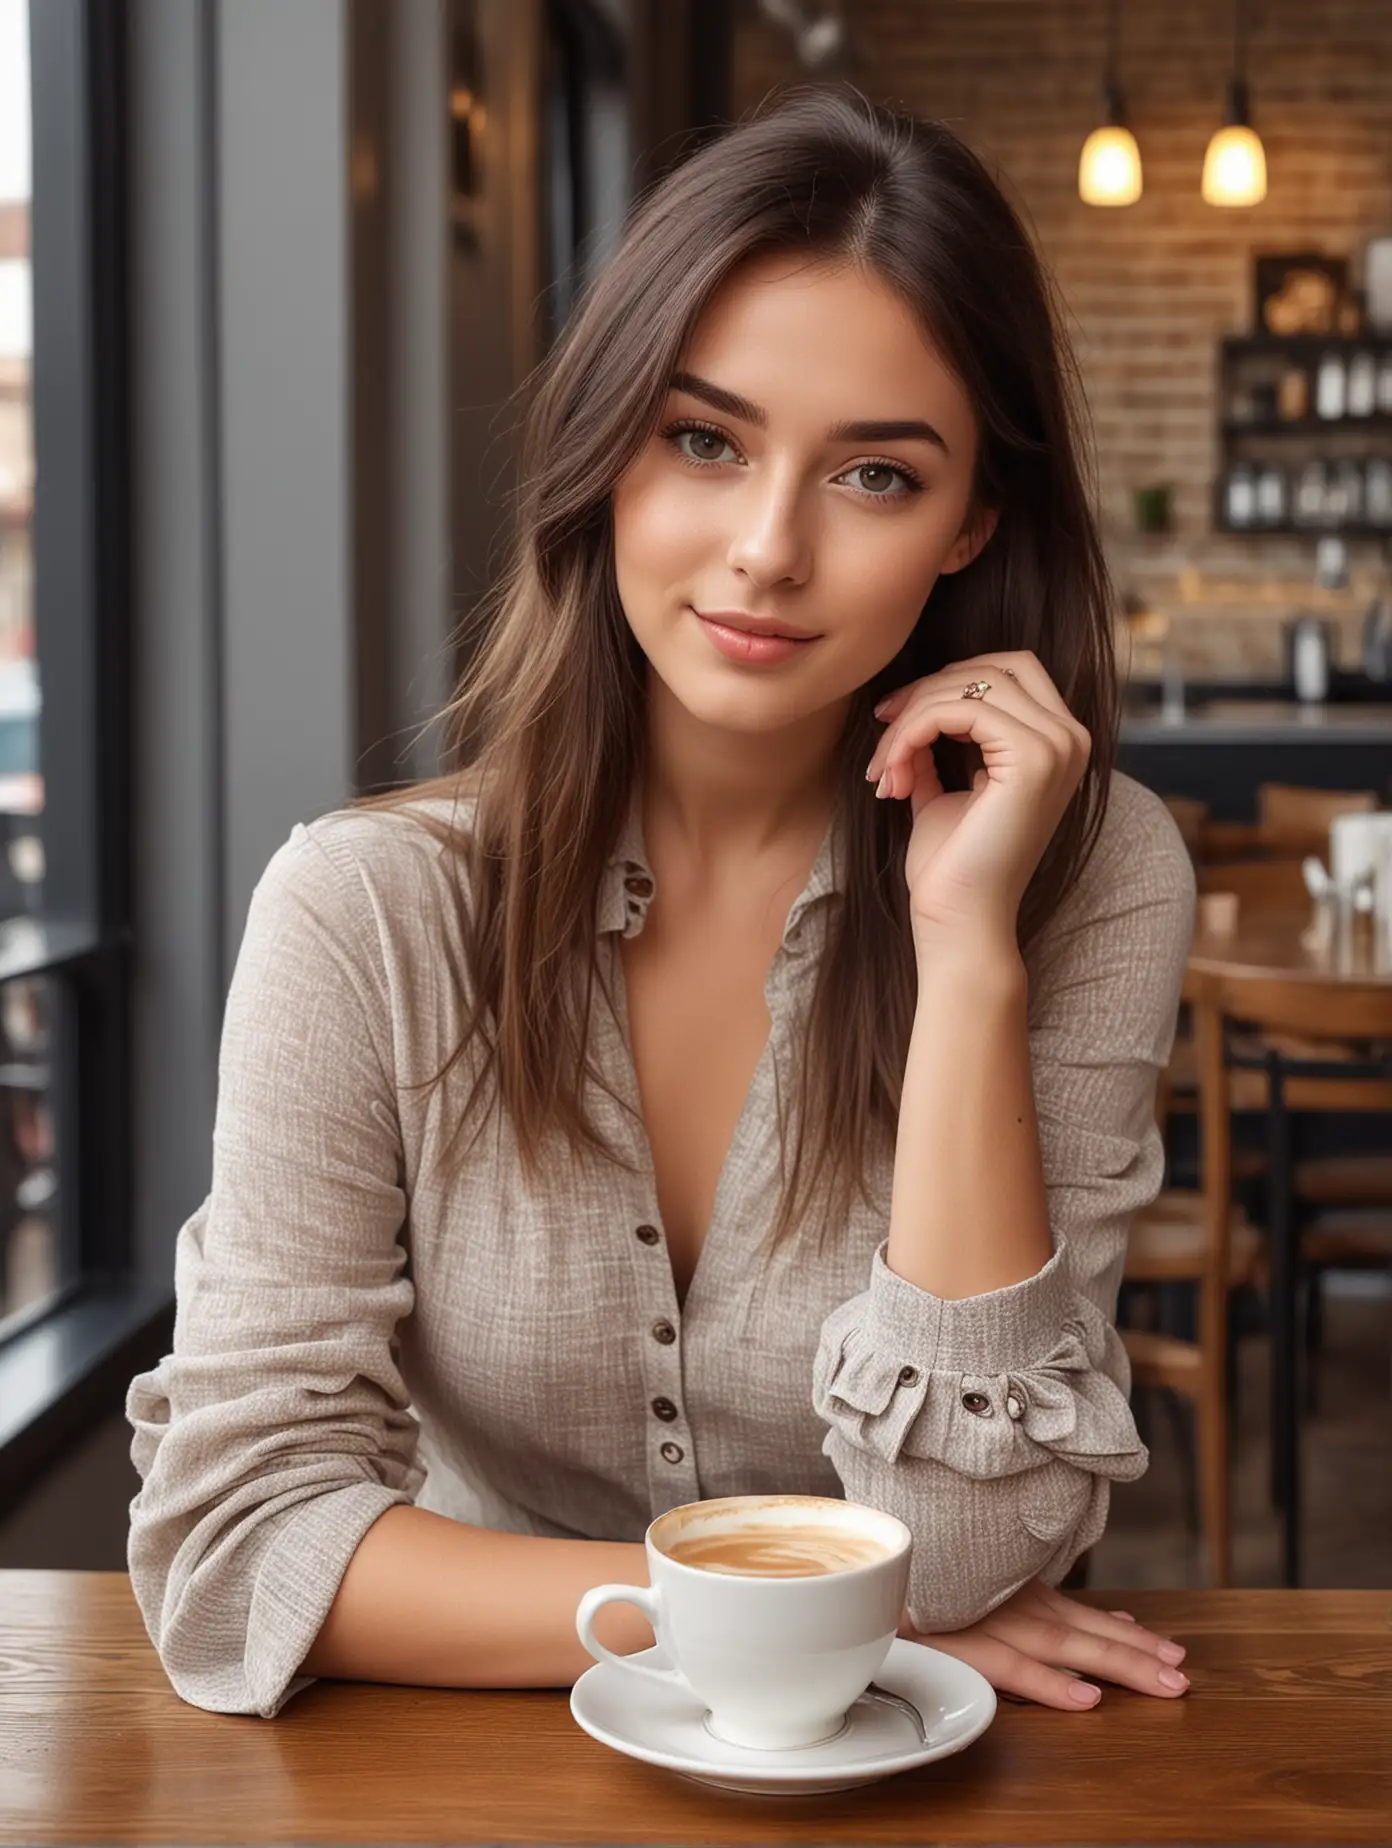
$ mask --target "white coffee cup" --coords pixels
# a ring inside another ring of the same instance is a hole
[[[1384,928],[1392,919],[1392,811],[1338,815],[1330,823],[1330,858],[1332,879],[1340,893],[1349,898],[1359,884],[1365,884],[1371,889],[1375,914]]]
[[[688,1690],[706,1704],[708,1730],[729,1743],[761,1749],[795,1749],[835,1738],[849,1708],[878,1673],[897,1633],[907,1597],[912,1531],[893,1515],[858,1504],[814,1496],[748,1494],[676,1506],[649,1524],[645,1538],[650,1588],[615,1583],[592,1588],[579,1602],[576,1628],[589,1653],[634,1677]],[[798,1529],[830,1530],[871,1555],[862,1563],[812,1571],[806,1576],[777,1576],[692,1565],[671,1557],[671,1546],[783,1527],[795,1541]],[[610,1602],[628,1602],[643,1610],[674,1669],[663,1669],[610,1651],[593,1634],[596,1612]]]

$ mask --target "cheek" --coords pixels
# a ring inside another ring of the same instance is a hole
[[[616,491],[614,499],[614,539],[617,570],[621,587],[624,582],[663,583],[681,575],[686,564],[701,553],[703,543],[699,499],[684,491],[684,483],[666,474],[640,476]]]
[[[897,648],[913,627],[934,584],[951,538],[913,518],[876,514],[875,523],[888,531],[866,534],[864,517],[855,542],[836,546],[834,564],[827,558],[838,580],[837,599],[858,612],[857,632],[864,634],[867,648],[890,642]]]

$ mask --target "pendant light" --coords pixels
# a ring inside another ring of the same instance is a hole
[[[1116,70],[1118,0],[1108,0],[1106,64],[1102,92],[1104,120],[1086,139],[1080,156],[1078,176],[1079,195],[1084,203],[1101,206],[1125,206],[1141,198],[1142,172],[1138,145],[1123,120],[1123,103]]]
[[[1263,144],[1249,123],[1250,104],[1245,72],[1245,0],[1234,0],[1234,51],[1232,75],[1228,86],[1224,125],[1212,137],[1206,153],[1202,178],[1202,196],[1208,204],[1227,207],[1255,206],[1267,195],[1266,161]]]

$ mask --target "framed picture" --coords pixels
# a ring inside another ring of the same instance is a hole
[[[1254,257],[1256,332],[1281,336],[1305,334],[1358,333],[1360,318],[1357,303],[1348,293],[1348,266],[1345,258],[1318,252],[1266,253]]]

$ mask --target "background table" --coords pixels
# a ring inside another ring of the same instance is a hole
[[[1191,1694],[1166,1702],[1107,1687],[1098,1709],[1073,1715],[1003,1701],[991,1729],[962,1754],[858,1790],[814,1798],[752,1798],[716,1791],[613,1753],[577,1728],[562,1690],[437,1690],[320,1682],[295,1697],[275,1720],[209,1714],[181,1702],[166,1682],[123,1574],[0,1572],[0,1842],[80,1842],[899,1843],[1386,1842],[1392,1829],[1392,1592],[1245,1591],[1126,1594],[1124,1608],[1187,1643]],[[1089,1595],[1094,1604],[1117,1604],[1115,1593]]]
[[[1281,1510],[1283,1583],[1300,1584],[1301,1489],[1299,1387],[1301,1356],[1296,1334],[1299,1225],[1292,1185],[1292,1115],[1304,1106],[1328,1109],[1335,1100],[1329,1086],[1336,1080],[1344,1109],[1392,1109],[1392,1055],[1372,1049],[1365,1058],[1328,1041],[1305,1046],[1267,1032],[1240,1054],[1229,1044],[1230,1063],[1265,1075],[1267,1228],[1270,1254],[1272,1440],[1273,1488]],[[1309,1031],[1354,1029],[1361,1035],[1392,1044],[1392,951],[1369,919],[1319,948],[1305,941],[1311,909],[1281,910],[1242,901],[1237,931],[1226,935],[1198,931],[1191,946],[1184,991],[1190,1002],[1216,1005],[1224,1017],[1270,1026],[1294,1007],[1314,1021]],[[1323,1106],[1309,1094],[1322,1086],[1327,1094]]]

